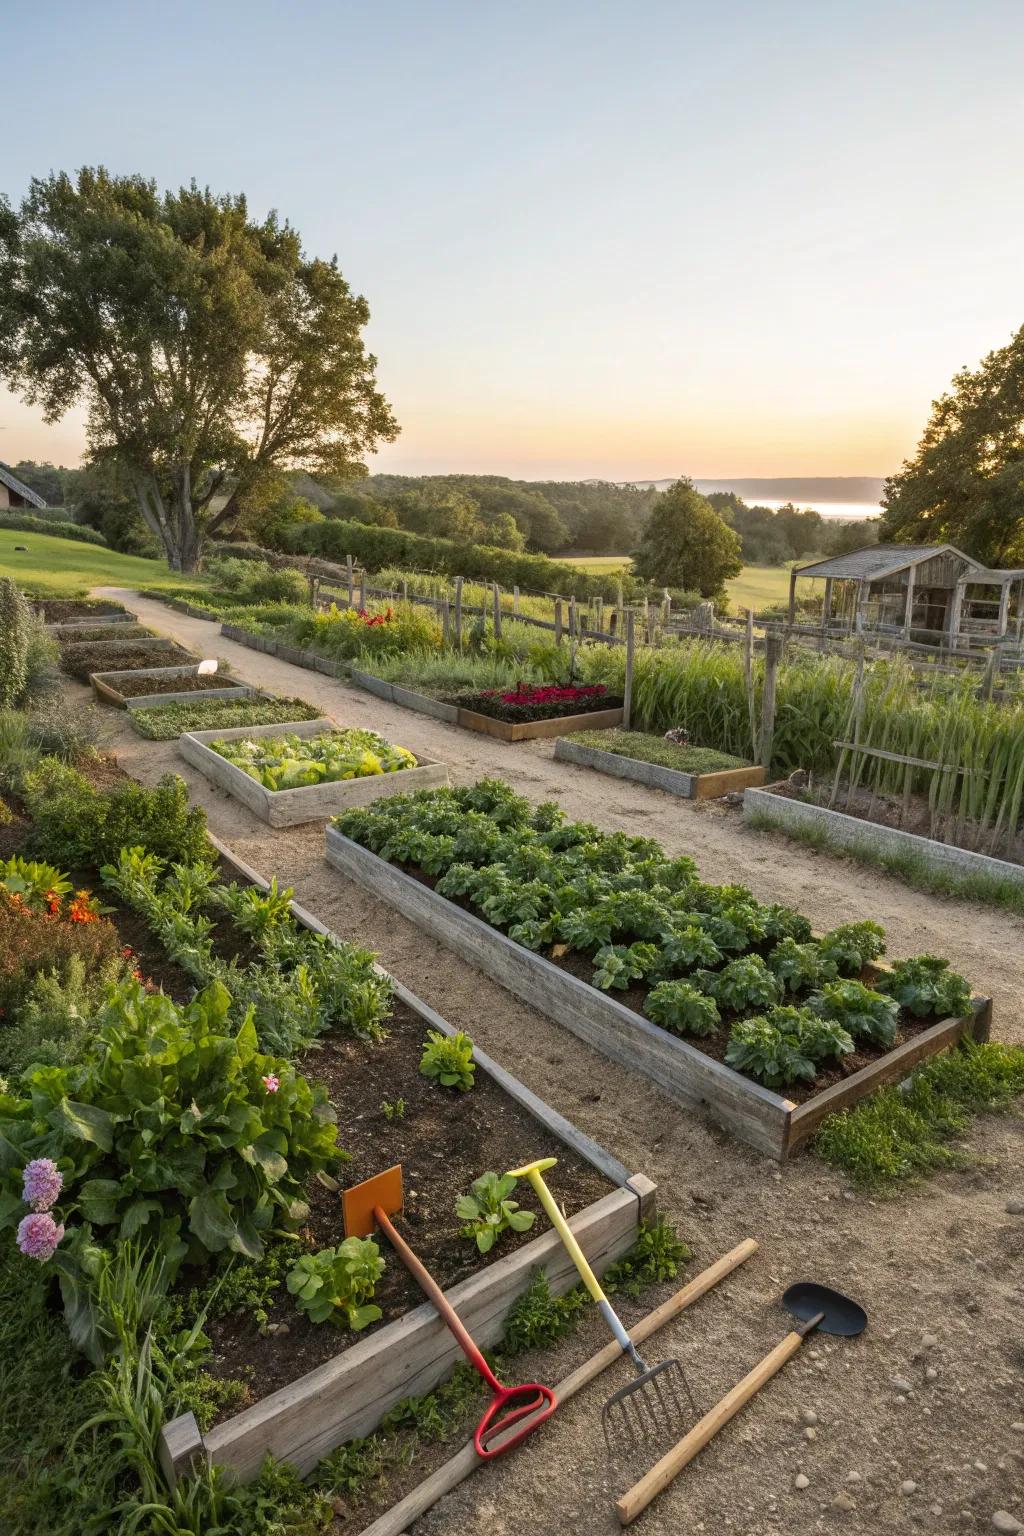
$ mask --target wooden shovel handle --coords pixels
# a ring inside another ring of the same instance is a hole
[[[710,1441],[717,1433],[798,1350],[805,1336],[793,1330],[736,1385],[669,1451],[615,1504],[622,1527],[629,1525],[671,1482],[677,1475]]]

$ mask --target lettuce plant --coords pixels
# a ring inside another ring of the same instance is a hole
[[[383,1310],[372,1301],[376,1285],[386,1268],[377,1244],[372,1238],[349,1237],[336,1246],[300,1256],[286,1278],[287,1289],[295,1298],[297,1306],[315,1323],[329,1321],[336,1326],[359,1331],[381,1318]]]
[[[899,1005],[894,998],[868,988],[858,981],[847,979],[827,983],[810,997],[808,1006],[821,1017],[838,1022],[855,1040],[864,1039],[884,1049],[890,1048],[895,1040]]]
[[[870,920],[841,925],[830,931],[818,941],[820,952],[833,960],[840,975],[856,978],[867,964],[881,956],[885,952],[884,931],[880,925]]]
[[[697,967],[712,969],[722,962],[723,954],[706,930],[696,923],[671,928],[662,936],[660,943],[662,972],[670,976],[675,973],[689,971]]]
[[[659,954],[656,945],[638,942],[630,946],[607,945],[598,950],[594,958],[593,983],[602,990],[625,989],[635,980],[640,980],[651,974],[658,966]]]
[[[429,1030],[427,1040],[423,1047],[420,1069],[421,1074],[433,1078],[441,1085],[463,1091],[467,1091],[474,1086],[475,1063],[473,1059],[473,1042],[470,1037],[461,1031],[450,1037],[439,1031]]]
[[[836,961],[829,951],[823,952],[816,943],[798,943],[792,938],[788,937],[781,940],[768,956],[768,966],[782,985],[783,990],[794,994],[812,989],[835,977],[837,973]]]
[[[82,1220],[123,1240],[142,1234],[160,1241],[172,1271],[187,1253],[197,1262],[227,1249],[256,1259],[263,1252],[263,1237],[273,1225],[297,1226],[308,1216],[304,1183],[340,1159],[333,1111],[322,1088],[314,1088],[288,1061],[260,1053],[251,1016],[233,1033],[227,1028],[231,996],[215,981],[184,1009],[131,981],[120,988],[101,1013],[84,1062],[70,1067],[39,1067],[26,1074],[30,1098],[0,1095],[0,1136],[6,1146],[8,1165],[44,1155],[56,1160]],[[0,1221],[11,1221],[9,1193],[0,1203]]]
[[[643,1012],[656,1023],[675,1034],[712,1035],[720,1025],[720,1016],[715,1001],[690,983],[679,980],[662,981],[652,988],[645,1001]]]
[[[890,973],[878,978],[877,987],[895,1000],[899,1006],[917,1017],[962,1017],[970,1011],[971,994],[968,982],[959,974],[950,970],[948,961],[928,954],[895,962]]]
[[[478,1250],[482,1254],[489,1252],[499,1237],[508,1230],[519,1232],[528,1230],[536,1222],[534,1213],[520,1209],[518,1203],[510,1197],[518,1182],[509,1174],[501,1176],[494,1172],[486,1172],[472,1182],[469,1194],[458,1197],[455,1206],[455,1213],[465,1224],[460,1230],[461,1236],[475,1242]]]
[[[719,972],[697,971],[694,977],[695,984],[721,1006],[733,1012],[740,1013],[752,1008],[765,1007],[777,1003],[781,992],[780,985],[761,957],[746,955],[733,960]]]
[[[798,1034],[786,1035],[763,1015],[737,1021],[732,1028],[725,1056],[726,1064],[754,1078],[770,1089],[778,1089],[795,1080],[813,1081],[817,1070],[814,1062],[802,1048]]]

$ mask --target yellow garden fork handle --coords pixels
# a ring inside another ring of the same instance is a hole
[[[508,1176],[528,1180],[576,1267],[589,1293],[600,1309],[611,1331],[623,1350],[629,1355],[638,1370],[645,1371],[647,1367],[639,1355],[628,1333],[610,1304],[595,1274],[542,1176],[544,1172],[557,1165],[557,1158],[546,1157],[509,1171]]]

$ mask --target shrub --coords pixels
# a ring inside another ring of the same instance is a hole
[[[0,708],[8,709],[20,702],[25,693],[28,677],[28,659],[30,636],[32,629],[32,616],[26,600],[14,582],[5,577],[0,579]]]
[[[231,996],[216,982],[181,1009],[161,993],[147,995],[135,981],[125,984],[104,1006],[84,1061],[75,1067],[35,1067],[26,1078],[31,1098],[0,1097],[0,1129],[8,1150],[6,1184],[13,1193],[19,1168],[32,1157],[47,1156],[57,1162],[81,1220],[122,1240],[142,1235],[158,1240],[170,1274],[187,1254],[196,1262],[227,1249],[257,1259],[272,1225],[298,1226],[309,1214],[302,1190],[307,1179],[339,1159],[333,1113],[322,1088],[313,1088],[288,1061],[260,1054],[250,1018],[234,1033],[226,1032]]]
[[[10,529],[78,541],[107,548],[107,540],[99,533],[93,529],[70,522],[17,512],[3,511],[0,515],[0,529]]]
[[[109,792],[97,792],[78,771],[46,757],[26,781],[23,792],[33,821],[31,850],[43,857],[59,859],[70,866],[99,865],[117,858],[121,849],[139,845],[163,859],[188,864],[210,864],[215,855],[206,835],[206,816],[200,807],[189,808],[187,787],[178,775],[166,774],[155,788],[147,788],[128,779]]]
[[[104,919],[90,916],[85,922],[71,916],[71,904],[59,903],[57,912],[33,910],[21,897],[0,892],[0,1022],[12,1020],[38,976],[50,974],[62,982],[69,977],[73,963],[78,960],[88,978],[104,973],[122,951],[116,928]]]
[[[110,988],[127,979],[134,966],[134,958],[119,951],[105,957],[71,952],[62,963],[39,971],[25,983],[20,999],[0,1024],[0,1073],[16,1077],[31,1064],[64,1065],[81,1058],[96,1015]]]

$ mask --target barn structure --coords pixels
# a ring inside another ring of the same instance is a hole
[[[878,544],[791,570],[788,622],[794,623],[797,583],[802,578],[824,579],[822,628],[843,628],[859,632],[867,630],[955,646],[975,639],[992,642],[1010,637],[1020,643],[1024,619],[1024,569],[989,569],[951,544],[921,546]]]
[[[16,477],[6,464],[0,463],[0,511],[46,508],[47,504],[42,497]]]

